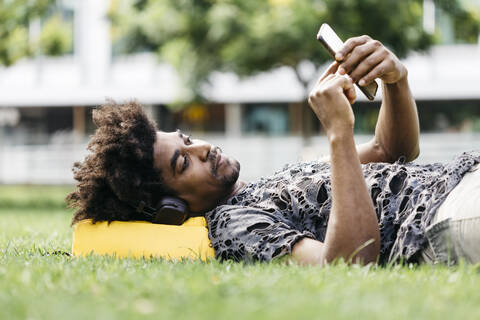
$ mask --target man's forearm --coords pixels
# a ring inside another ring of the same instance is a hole
[[[384,150],[390,161],[395,161],[401,156],[405,156],[409,162],[414,159],[419,155],[419,124],[416,104],[409,87],[407,73],[406,75],[394,84],[382,84],[383,94],[383,100],[375,133],[375,138]]]
[[[333,74],[336,70],[334,64],[319,80],[309,96],[309,103],[324,128],[330,142],[332,193],[332,206],[330,214],[324,243],[314,240],[302,240],[296,244],[292,251],[293,257],[302,263],[315,263],[322,264],[338,258],[353,259],[353,261],[367,263],[375,261],[379,252],[380,240],[377,218],[367,189],[353,137],[354,117],[350,103],[355,97],[354,81],[349,77]],[[365,244],[372,239],[373,243]]]
[[[380,244],[380,239],[378,223],[372,202],[366,185],[352,135],[334,137],[330,142],[331,146],[332,186],[332,207],[327,229],[323,259],[328,262],[336,258],[342,257],[346,259],[352,258],[365,263],[374,262],[378,256]],[[368,240],[373,240],[373,243],[359,250]]]

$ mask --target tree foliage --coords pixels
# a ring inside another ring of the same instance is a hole
[[[59,55],[71,50],[72,46],[72,34],[70,26],[62,20],[61,16],[55,13],[56,5],[56,0],[0,0],[0,65],[9,65],[26,56],[31,56],[36,54],[55,55]],[[41,26],[38,34],[32,36],[31,27],[34,21],[39,21]]]
[[[322,22],[328,22],[343,39],[356,35],[367,34],[381,41],[401,57],[406,55],[409,50],[426,50],[434,41],[434,37],[423,30],[422,23],[422,0],[399,0],[270,0],[266,1],[248,0],[113,0],[110,13],[116,50],[120,52],[132,52],[146,50],[152,50],[158,53],[159,58],[175,66],[186,84],[196,92],[208,79],[212,71],[231,71],[241,76],[247,76],[279,66],[291,66],[304,86],[311,80],[301,76],[300,67],[303,61],[309,60],[317,67],[330,59],[315,38],[318,29]],[[464,12],[459,5],[454,5],[459,14]]]

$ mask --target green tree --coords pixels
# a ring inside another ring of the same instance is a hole
[[[57,9],[55,0],[0,0],[0,65],[9,65],[26,56],[31,56],[36,54],[55,55],[59,55],[71,50],[72,46],[72,37],[71,26],[64,22],[60,15],[56,13]],[[32,38],[30,31],[31,23],[36,20],[41,21],[41,28],[36,36]]]
[[[442,0],[435,0],[437,6],[445,13],[452,18],[454,27],[453,31],[456,42],[467,43],[477,43],[480,30],[480,1],[476,0],[462,0],[458,1]]]
[[[402,58],[410,50],[426,50],[434,41],[434,36],[425,33],[422,26],[422,0],[284,0],[136,0],[112,0],[110,14],[113,26],[112,31],[117,52],[128,52],[151,50],[157,52],[160,59],[175,66],[185,83],[193,92],[198,93],[201,85],[207,83],[211,71],[231,71],[241,76],[248,76],[280,66],[290,66],[296,73],[300,82],[306,87],[310,79],[301,76],[300,64],[306,60],[313,62],[317,67],[330,59],[314,38],[322,21],[331,24],[343,39],[356,35],[368,34],[384,43]],[[470,40],[478,35],[478,25],[471,14],[463,9],[458,0],[436,0],[437,5],[452,14],[458,23],[457,35]]]

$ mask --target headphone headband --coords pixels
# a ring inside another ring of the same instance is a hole
[[[149,221],[159,224],[180,225],[184,223],[189,217],[188,208],[186,202],[181,199],[173,197],[163,197],[157,204],[156,208],[151,207],[146,205],[146,204],[142,199],[139,203],[135,208],[137,213],[143,214],[147,219]]]

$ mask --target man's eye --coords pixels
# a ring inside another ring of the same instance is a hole
[[[186,167],[187,169],[188,163],[188,159],[185,155],[184,157],[184,162],[182,166],[181,172],[185,171]]]

